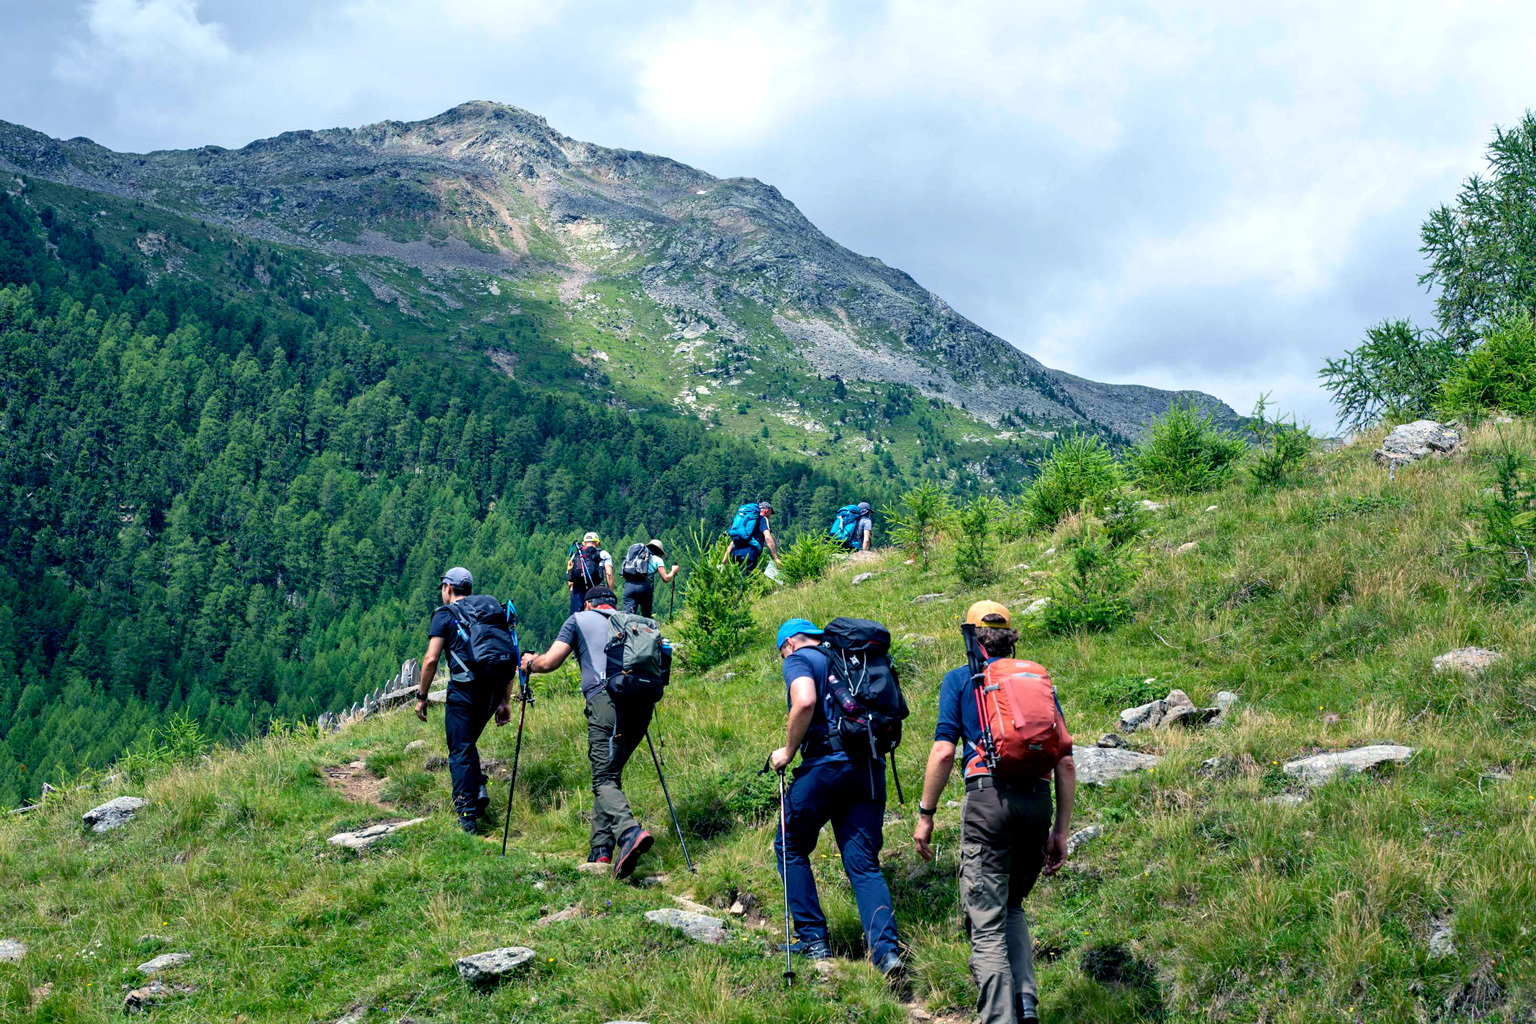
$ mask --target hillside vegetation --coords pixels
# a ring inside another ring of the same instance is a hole
[[[993,548],[999,582],[972,589],[957,578],[953,538],[942,540],[925,574],[892,550],[759,600],[752,648],[703,674],[681,670],[659,712],[668,776],[699,872],[688,875],[644,749],[626,774],[628,793],[659,841],[640,874],[663,873],[660,884],[619,884],[580,872],[589,806],[580,701],[570,673],[542,678],[524,737],[510,855],[453,827],[438,713],[423,727],[406,712],[383,714],[328,736],[296,728],[167,769],[143,765],[0,823],[0,922],[31,950],[18,964],[0,964],[0,1019],[56,1021],[118,1018],[133,965],[171,949],[194,954],[165,977],[197,988],[153,1010],[159,1020],[398,1021],[900,1022],[925,1013],[965,1021],[972,996],[955,887],[958,807],[940,808],[936,864],[914,858],[910,817],[942,672],[963,660],[956,625],[969,600],[997,596],[1018,611],[1065,585],[1084,524],[1071,516],[1055,532]],[[1528,1021],[1536,1014],[1536,691],[1530,596],[1488,595],[1466,542],[1502,452],[1536,457],[1536,429],[1524,421],[1475,427],[1453,454],[1387,470],[1370,456],[1384,429],[1304,462],[1286,487],[1258,490],[1244,474],[1211,492],[1170,499],[1122,549],[1134,580],[1123,593],[1131,619],[1102,633],[1026,627],[1022,651],[1051,668],[1080,749],[1114,726],[1119,711],[1182,688],[1200,705],[1227,689],[1241,698],[1221,725],[1128,734],[1131,748],[1164,756],[1156,767],[1080,793],[1077,825],[1103,829],[1031,897],[1045,1015],[1052,1021]],[[909,991],[889,991],[861,959],[858,920],[829,839],[816,866],[840,961],[826,978],[806,967],[789,990],[767,945],[783,913],[770,847],[775,791],[756,771],[781,735],[785,703],[771,629],[789,614],[822,620],[844,613],[889,623],[913,715],[897,761],[909,804],[887,820],[885,865],[912,968]],[[1302,788],[1281,767],[1300,755],[1383,742],[1415,748],[1406,764]],[[743,901],[724,947],[695,945],[641,916],[681,895],[721,909]],[[538,952],[521,976],[486,994],[464,986],[453,958],[509,944]],[[80,812],[122,792],[150,801],[127,826],[98,837],[81,829]],[[326,836],[374,821],[429,816],[360,854],[327,845]],[[1503,655],[1479,675],[1433,672],[1432,657],[1471,644]],[[482,755],[510,759],[515,729],[488,732]],[[327,767],[365,764],[345,792],[327,783]],[[1455,950],[1432,956],[1431,933],[1448,928]],[[540,926],[539,918],[575,906],[580,914]]]

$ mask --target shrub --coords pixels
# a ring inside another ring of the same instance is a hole
[[[1339,360],[1327,360],[1320,374],[1344,425],[1350,429],[1361,429],[1384,417],[1397,420],[1411,420],[1431,413],[1440,398],[1440,387],[1457,359],[1454,345],[1437,334],[1423,331],[1404,319],[1385,321],[1368,329],[1364,341]]]
[[[1252,429],[1257,441],[1245,463],[1251,483],[1258,488],[1277,488],[1289,483],[1312,450],[1314,441],[1307,427],[1296,425],[1294,415],[1288,423],[1278,415],[1273,421],[1267,418],[1268,394],[1263,394],[1257,399],[1252,417]]]
[[[756,629],[750,608],[761,587],[761,576],[747,571],[741,562],[725,558],[729,542],[723,537],[713,542],[701,523],[699,528],[691,533],[688,554],[691,566],[684,593],[684,609],[692,613],[677,627],[683,658],[697,670],[705,670],[741,652],[751,643]]]
[[[1220,486],[1229,479],[1247,450],[1247,443],[1238,435],[1217,426],[1209,414],[1188,403],[1179,403],[1153,421],[1142,440],[1128,453],[1127,460],[1144,487],[1158,493],[1174,495],[1201,492]]]
[[[1028,527],[1033,530],[1050,530],[1066,517],[1078,511],[1085,501],[1094,504],[1116,491],[1121,483],[1121,473],[1112,453],[1100,437],[1081,434],[1075,434],[1059,441],[1042,462],[1038,476],[1021,500]]]
[[[1101,503],[1099,514],[1107,539],[1112,547],[1119,547],[1137,540],[1146,530],[1151,519],[1150,513],[1143,508],[1140,501],[1122,492],[1117,492],[1113,497]]]
[[[1512,598],[1528,587],[1534,577],[1532,563],[1536,547],[1536,478],[1529,456],[1506,445],[1493,456],[1494,491],[1473,508],[1476,525],[1467,544],[1467,553],[1475,568],[1475,575],[1487,596]]]
[[[956,545],[955,568],[957,576],[969,586],[980,586],[993,582],[998,576],[996,563],[997,545],[994,536],[997,523],[1008,507],[1001,499],[991,496],[979,496],[966,504],[956,515],[958,534]]]
[[[209,750],[210,744],[199,724],[184,712],[179,712],[152,732],[147,742],[131,749],[117,761],[116,766],[130,781],[140,785],[150,778],[163,773],[175,765],[192,763]]]
[[[937,483],[926,481],[902,496],[896,508],[886,510],[884,514],[890,529],[893,541],[913,554],[921,568],[926,570],[933,550],[942,534],[952,525],[955,513],[954,503],[948,491]]]
[[[1496,409],[1521,414],[1536,413],[1536,322],[1529,312],[1523,310],[1502,318],[1479,347],[1454,367],[1443,388],[1442,403],[1447,410],[1463,414]]]
[[[784,552],[778,563],[780,578],[787,586],[822,579],[840,551],[840,547],[828,537],[814,533],[802,533]]]
[[[1042,624],[1049,633],[1091,632],[1105,631],[1130,619],[1133,614],[1127,594],[1137,575],[1129,560],[1128,549],[1115,547],[1094,528],[1092,521],[1085,518],[1077,534],[1066,542],[1068,565],[1053,584],[1049,602],[1043,610]]]

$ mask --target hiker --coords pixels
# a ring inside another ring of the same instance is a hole
[[[978,987],[976,1007],[983,1024],[1039,1021],[1031,939],[1022,903],[1041,873],[1052,875],[1064,864],[1076,785],[1071,742],[1057,697],[1044,669],[1034,663],[1011,660],[1018,638],[1006,606],[986,600],[972,604],[964,621],[974,632],[970,665],[955,668],[942,678],[935,740],[929,755],[914,837],[917,853],[932,861],[933,817],[956,757],[956,745],[963,742],[962,769],[966,794],[962,813],[960,883],[963,910],[972,948],[970,967]],[[1011,730],[983,728],[983,706],[991,723],[998,711],[995,688],[1006,690]],[[1051,791],[1053,779],[1056,797],[1053,826]],[[978,662],[986,668],[978,686]]]
[[[653,539],[645,544],[635,544],[630,547],[621,566],[621,573],[624,579],[623,598],[623,611],[651,618],[654,598],[654,578],[658,571],[663,582],[671,583],[678,572],[678,566],[673,564],[669,571],[664,564],[665,553],[661,540]]]
[[[888,977],[903,970],[890,893],[879,863],[886,796],[883,759],[870,766],[855,763],[834,736],[828,722],[828,654],[819,644],[825,632],[810,621],[799,617],[784,622],[776,635],[789,711],[785,745],[768,755],[772,769],[782,773],[798,750],[801,760],[786,794],[786,826],[775,838],[775,852],[781,866],[798,939],[787,948],[813,961],[829,958],[828,932],[809,859],[824,825],[831,822],[844,869],[852,887],[872,961]]]
[[[872,508],[869,502],[862,502],[855,504],[845,505],[836,512],[827,532],[830,538],[848,551],[867,551],[871,549],[872,535]]]
[[[586,590],[604,582],[611,591],[615,586],[612,556],[607,550],[600,549],[599,534],[589,531],[584,536],[580,545],[574,545],[568,557],[567,572],[567,585],[570,592],[570,613],[575,614],[583,609]]]
[[[608,647],[611,638],[608,616],[614,613],[617,600],[611,588],[600,584],[585,591],[584,607],[564,621],[554,643],[542,655],[523,654],[522,668],[529,673],[549,673],[559,668],[574,649],[580,666],[581,692],[585,699],[594,804],[592,815],[589,863],[611,864],[613,877],[621,880],[633,872],[639,857],[653,845],[653,835],[638,823],[621,788],[623,770],[638,744],[645,738],[654,708],[654,701],[625,701],[620,705],[609,690]]]
[[[467,568],[453,567],[440,578],[441,605],[433,612],[429,627],[429,643],[422,661],[415,712],[420,721],[427,721],[428,696],[440,662],[446,652],[450,663],[445,709],[445,727],[453,800],[461,829],[473,833],[490,823],[490,800],[476,745],[486,723],[494,716],[498,727],[510,721],[511,690],[515,674],[512,638],[506,628],[505,610],[493,597],[473,594],[473,576]],[[474,655],[489,642],[501,660],[492,665]]]
[[[749,573],[758,567],[765,546],[775,562],[780,558],[769,524],[774,509],[769,501],[744,503],[739,507],[727,532],[731,543],[721,564],[726,564],[726,560],[733,559],[744,564]]]

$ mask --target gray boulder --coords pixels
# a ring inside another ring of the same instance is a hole
[[[1124,739],[1116,732],[1102,734],[1096,742],[1096,747],[1107,748],[1122,748],[1126,746]]]
[[[195,986],[180,983],[170,984],[156,980],[142,987],[129,991],[124,998],[124,1013],[142,1013],[159,1003],[174,997],[193,993],[197,991]]]
[[[120,796],[82,814],[82,821],[96,833],[104,833],[120,827],[133,819],[137,810],[145,805],[146,801],[140,798],[131,796]]]
[[[1218,692],[1214,698],[1216,710],[1220,713],[1224,714],[1241,701],[1239,695],[1231,691],[1227,691],[1223,690]]]
[[[1141,753],[1121,748],[1094,747],[1075,748],[1073,756],[1078,784],[1102,785],[1134,772],[1152,768],[1161,760],[1160,756]]]
[[[163,954],[138,965],[137,970],[141,975],[151,976],[168,969],[189,962],[192,958],[192,954],[185,952],[173,952],[171,953]]]
[[[1142,729],[1156,728],[1161,722],[1167,710],[1167,702],[1163,699],[1158,699],[1143,705],[1123,710],[1119,717],[1120,733],[1130,733]]]
[[[931,593],[919,595],[913,599],[912,603],[917,604],[926,604],[941,599],[944,595],[941,593]]]
[[[645,918],[653,923],[680,931],[692,941],[715,945],[725,944],[727,937],[722,919],[701,913],[671,908],[646,911]]]
[[[352,832],[345,832],[329,837],[328,843],[360,851],[364,850],[382,838],[400,830],[427,821],[426,817],[404,821],[380,823]]]
[[[1393,428],[1384,440],[1381,447],[1374,452],[1374,459],[1382,465],[1402,465],[1437,454],[1449,454],[1460,442],[1460,435],[1456,430],[1431,420],[1421,420]]]
[[[1102,836],[1104,830],[1101,825],[1093,824],[1085,827],[1073,833],[1067,841],[1067,853],[1069,857],[1075,854],[1080,848]]]
[[[851,581],[852,585],[860,585],[874,578],[877,574],[873,572],[866,572],[854,576]]]
[[[1429,954],[1432,959],[1443,959],[1456,955],[1457,949],[1454,942],[1454,933],[1450,920],[1436,920],[1429,942]]]
[[[456,960],[455,965],[463,981],[472,987],[489,987],[503,982],[536,955],[532,949],[514,946],[501,948],[476,954]]]
[[[1385,763],[1405,763],[1414,755],[1414,748],[1395,744],[1375,744],[1350,750],[1326,753],[1290,761],[1283,765],[1283,771],[1307,786],[1321,785],[1337,775],[1366,771]]]
[[[16,939],[0,939],[0,963],[8,962],[12,963],[21,961],[26,955],[28,951],[28,944]]]
[[[411,753],[424,750],[428,747],[428,742],[423,739],[418,739],[412,741],[405,745],[404,750],[405,753]]]
[[[1474,677],[1480,674],[1503,656],[1500,652],[1477,647],[1467,647],[1450,651],[1432,659],[1432,668],[1437,673],[1456,672],[1468,677]]]

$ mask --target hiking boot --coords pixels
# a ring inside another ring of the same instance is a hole
[[[888,979],[897,979],[904,975],[906,968],[898,952],[892,952],[875,965],[880,973]]]
[[[488,809],[491,803],[491,799],[486,786],[482,784],[479,789],[474,806],[475,813],[479,816],[486,817]]]
[[[825,960],[831,957],[830,949],[825,940],[807,940],[801,939],[789,944],[779,944],[777,948],[781,951],[787,950],[792,953],[813,961]]]
[[[461,814],[458,818],[459,827],[465,832],[473,835],[479,833],[479,819],[474,814]]]
[[[624,879],[633,873],[640,856],[650,849],[654,841],[652,833],[637,825],[630,828],[621,838],[613,863],[613,875],[615,879]]]
[[[589,855],[588,863],[596,863],[607,864],[611,863],[612,857],[612,848],[607,846],[601,846],[597,847],[593,847]]]

